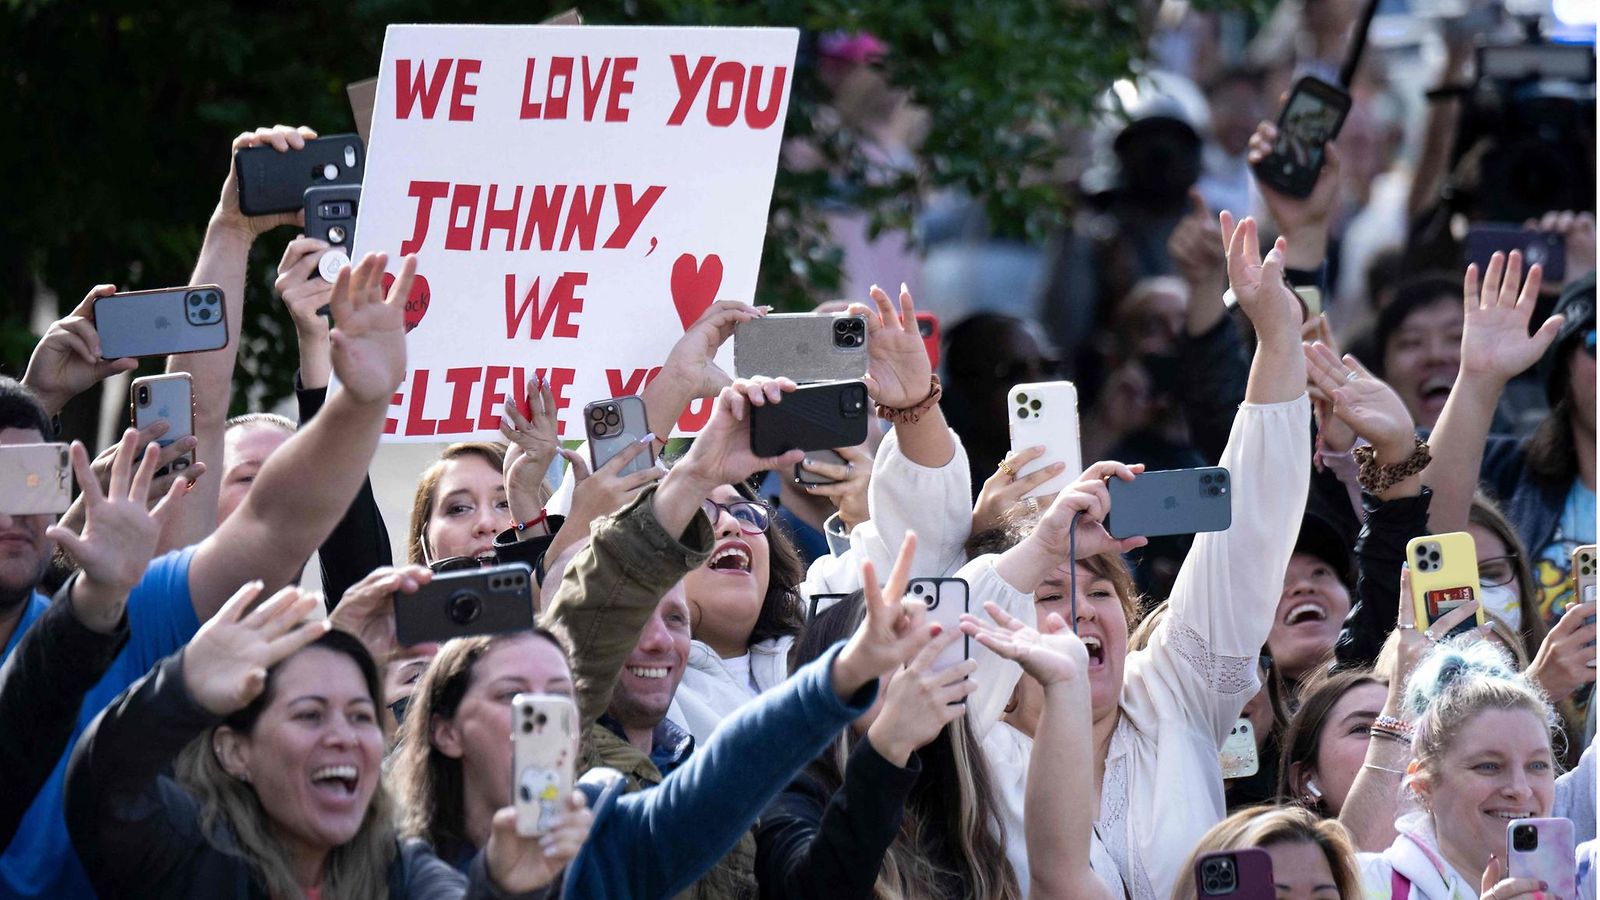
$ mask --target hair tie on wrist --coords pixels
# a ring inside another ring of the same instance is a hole
[[[875,404],[875,412],[878,417],[897,424],[915,424],[931,408],[936,405],[942,395],[942,386],[938,375],[933,373],[930,377],[930,387],[926,398],[909,407],[901,408],[888,407],[882,404]]]
[[[1431,453],[1427,444],[1421,437],[1416,437],[1413,453],[1404,461],[1394,465],[1382,465],[1377,462],[1375,449],[1369,445],[1355,448],[1353,454],[1359,466],[1358,481],[1363,490],[1374,495],[1379,494],[1396,484],[1422,471],[1431,461]]]

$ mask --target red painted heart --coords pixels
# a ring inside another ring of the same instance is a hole
[[[405,305],[405,329],[408,334],[419,324],[428,311],[431,299],[431,291],[425,276],[415,275],[410,293]],[[382,288],[386,296],[392,287],[395,280],[395,275],[386,272],[382,278]]]
[[[699,262],[694,255],[685,253],[679,256],[673,264],[670,284],[673,301],[683,326],[686,331],[705,311],[714,301],[723,277],[723,265],[718,255],[713,253],[706,256],[703,262]]]

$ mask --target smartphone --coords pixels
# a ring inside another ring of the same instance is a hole
[[[1221,466],[1190,469],[1146,471],[1131,482],[1112,477],[1107,483],[1111,509],[1104,524],[1109,534],[1119,539],[1137,536],[1152,537],[1227,530],[1231,524],[1231,497],[1229,471]]]
[[[1596,570],[1596,544],[1577,546],[1572,553],[1572,569],[1575,595],[1574,602],[1591,602],[1595,600],[1597,579]],[[1585,624],[1594,625],[1597,617],[1592,615],[1585,619]],[[1595,659],[1588,662],[1590,667],[1595,667]],[[1585,646],[1595,646],[1596,642],[1590,641]]]
[[[927,621],[940,624],[945,631],[960,630],[960,616],[970,611],[969,585],[964,579],[952,577],[926,577],[910,579],[906,588],[913,598],[922,600],[927,605]],[[944,671],[970,658],[970,637],[963,634],[962,638],[943,649],[933,665],[933,672]]]
[[[542,693],[517,693],[513,699],[512,725],[514,805],[517,833],[523,837],[543,835],[552,830],[574,785],[579,736],[578,711],[571,697]]]
[[[1517,224],[1498,222],[1485,222],[1471,225],[1463,244],[1465,263],[1476,263],[1481,274],[1486,270],[1492,256],[1496,252],[1507,254],[1514,250],[1522,251],[1524,271],[1534,264],[1542,265],[1545,282],[1554,284],[1563,281],[1565,276],[1566,247],[1564,235],[1523,228]]]
[[[161,419],[169,423],[168,431],[155,442],[164,447],[194,433],[193,424],[194,410],[192,377],[187,372],[137,378],[130,385],[131,419],[135,428],[143,430]],[[183,472],[195,462],[195,454],[192,450],[158,470],[157,476]]]
[[[1417,628],[1427,628],[1440,618],[1463,603],[1477,599],[1479,580],[1475,544],[1471,535],[1465,532],[1418,536],[1407,543],[1406,557],[1410,570],[1410,582]],[[1476,615],[1452,629],[1451,635],[1464,633],[1488,620],[1481,604]]]
[[[736,377],[748,378],[756,376],[787,377],[801,384],[862,378],[867,370],[867,337],[865,316],[841,314],[828,315],[802,314],[772,314],[736,324],[734,332],[734,364]]]
[[[235,156],[240,211],[250,216],[302,210],[306,189],[320,186],[360,184],[363,178],[365,151],[360,136],[353,134],[340,134],[309,140],[301,150],[279,151],[268,145],[243,148]]]
[[[1296,82],[1278,122],[1278,136],[1267,156],[1253,167],[1259,180],[1282,193],[1304,199],[1311,194],[1325,161],[1325,145],[1336,138],[1351,104],[1350,95],[1340,88],[1309,75]]]
[[[1227,897],[1237,900],[1276,900],[1276,888],[1271,858],[1267,851],[1259,848],[1210,852],[1199,857],[1194,864],[1194,877],[1198,898]]]
[[[918,311],[915,316],[918,331],[923,340],[932,367],[937,370],[940,360],[940,348],[941,334],[939,318],[934,313]]]
[[[212,351],[225,347],[228,342],[225,296],[221,288],[215,284],[119,293],[97,298],[93,305],[93,315],[101,343],[102,357],[106,359],[163,356],[171,354]]]
[[[1259,759],[1254,729],[1250,719],[1241,717],[1235,723],[1220,752],[1221,771],[1223,779],[1232,779],[1248,777],[1256,774],[1259,770]]]
[[[412,594],[397,594],[394,601],[396,637],[400,644],[441,643],[459,637],[530,630],[533,626],[532,570],[526,563],[511,563],[487,567],[439,573]]]
[[[350,266],[362,186],[358,183],[307,188],[303,198],[305,225],[304,232],[305,236],[327,242],[330,246],[319,262],[319,273],[327,282],[332,283],[341,269]]]
[[[592,471],[597,471],[617,455],[649,434],[645,404],[639,396],[629,395],[587,404],[583,410]],[[624,466],[618,474],[627,475],[648,469],[655,464],[654,441],[644,451]]]
[[[798,485],[819,485],[834,484],[838,482],[815,472],[805,469],[801,463],[795,463],[793,482]],[[831,449],[823,449],[808,453],[807,456],[814,461],[833,465],[846,466],[848,462],[839,453]]]
[[[1543,894],[1551,900],[1577,900],[1576,886],[1577,864],[1573,822],[1565,818],[1531,818],[1515,820],[1508,825],[1508,877],[1535,879],[1548,885]]]
[[[868,396],[865,384],[860,381],[842,381],[806,385],[783,395],[781,403],[750,407],[749,413],[751,450],[758,457],[778,456],[792,449],[799,449],[807,452],[861,444],[867,439]]]
[[[55,515],[67,510],[72,500],[73,478],[68,446],[64,443],[0,444],[0,513],[14,516],[29,515]]]
[[[1046,449],[1042,456],[1018,469],[1017,477],[1023,477],[1057,462],[1065,464],[1062,473],[1034,489],[1022,499],[1053,495],[1075,481],[1083,472],[1078,413],[1078,398],[1075,385],[1067,381],[1016,384],[1008,395],[1010,448],[1013,453],[1031,447],[1042,446]]]
[[[820,612],[848,599],[853,595],[850,593],[824,592],[810,594],[807,621],[814,619]]]

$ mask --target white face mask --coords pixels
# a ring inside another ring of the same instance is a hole
[[[1521,630],[1521,599],[1516,587],[1511,584],[1480,587],[1479,592],[1480,603],[1484,611],[1503,622],[1515,633]]]

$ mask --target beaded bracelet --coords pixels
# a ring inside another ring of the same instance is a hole
[[[1422,471],[1431,462],[1431,454],[1427,444],[1422,438],[1416,437],[1414,452],[1403,462],[1393,465],[1380,465],[1376,459],[1376,450],[1370,446],[1355,447],[1353,454],[1359,465],[1358,480],[1362,489],[1371,494],[1379,494],[1405,479]]]
[[[1415,729],[1409,722],[1396,717],[1385,715],[1379,715],[1374,720],[1373,727],[1388,730],[1408,740],[1414,736]]]
[[[1368,732],[1370,737],[1386,739],[1408,747],[1411,745],[1411,740],[1389,729],[1371,726]]]
[[[548,516],[547,510],[542,508],[537,516],[523,523],[512,520],[511,525],[514,530],[519,533],[526,531],[534,526],[546,523]]]

